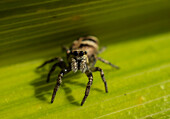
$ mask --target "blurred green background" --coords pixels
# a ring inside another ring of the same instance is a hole
[[[55,0],[1,0],[0,3],[0,80],[1,84],[0,89],[0,117],[3,118],[77,118],[109,118],[122,119],[129,118],[166,119],[170,118],[170,40],[170,1],[166,0],[80,0],[71,0],[67,1]],[[49,104],[52,93],[59,70],[58,68],[52,77],[50,84],[45,82],[50,66],[47,66],[40,71],[36,71],[35,68],[46,60],[56,56],[60,56],[64,57],[65,53],[61,52],[61,46],[64,45],[68,46],[77,38],[85,35],[93,35],[98,37],[100,41],[100,47],[105,46],[108,48],[100,56],[121,67],[121,70],[115,70],[102,63],[98,62],[95,66],[100,66],[104,70],[109,89],[109,93],[105,94],[103,83],[98,72],[94,73],[94,82],[89,96],[83,107],[79,106],[84,94],[85,88],[88,81],[84,74],[79,73],[75,74],[71,73],[64,77],[62,85],[56,96],[55,103]]]

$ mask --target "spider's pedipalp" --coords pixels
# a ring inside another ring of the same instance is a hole
[[[88,68],[87,63],[85,59],[83,59],[80,63],[80,71],[83,73],[85,73]]]
[[[75,73],[76,73],[78,69],[78,65],[77,61],[73,58],[71,60],[71,70]]]

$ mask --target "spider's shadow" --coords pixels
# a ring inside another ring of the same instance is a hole
[[[43,101],[49,102],[50,104],[49,95],[51,98],[53,90],[56,83],[57,76],[60,71],[59,67],[58,69],[57,67],[56,70],[51,76],[50,81],[49,83],[46,82],[47,76],[49,70],[48,70],[44,68],[43,68],[39,70],[36,70],[36,73],[40,74],[40,78],[35,79],[32,83],[31,81],[31,85],[33,85],[35,90],[35,97],[40,100]],[[70,71],[70,73],[63,77],[63,79],[60,89],[61,87],[64,91],[67,99],[71,104],[77,105],[79,106],[80,105],[80,101],[75,101],[75,99],[73,95],[71,94],[72,92],[71,88],[72,86],[71,87],[67,86],[67,84],[76,85],[83,87],[85,90],[86,86],[86,82],[85,84],[80,82],[77,82],[79,81],[75,79],[77,79],[81,77],[80,73],[71,73]],[[103,90],[95,88],[96,89],[92,89],[100,92],[103,92]],[[70,80],[70,78],[73,79],[74,79],[74,80]],[[88,83],[88,78],[87,81]],[[49,67],[51,67],[50,65]]]

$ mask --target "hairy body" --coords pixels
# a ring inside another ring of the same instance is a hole
[[[107,84],[105,79],[103,70],[101,68],[97,67],[95,67],[96,61],[99,60],[114,67],[118,69],[119,67],[99,57],[96,55],[100,53],[98,45],[99,43],[98,39],[94,36],[87,36],[85,37],[81,37],[77,40],[75,40],[69,49],[65,48],[64,48],[67,54],[67,63],[61,58],[57,57],[52,59],[45,62],[40,66],[37,68],[40,68],[44,66],[48,63],[50,63],[56,61],[58,61],[52,67],[49,73],[48,72],[47,82],[49,82],[51,73],[54,71],[57,66],[61,68],[61,72],[59,73],[56,85],[54,89],[51,101],[52,104],[53,102],[57,91],[58,91],[60,84],[61,86],[63,76],[71,71],[75,72],[76,73],[79,69],[83,74],[84,72],[87,76],[89,80],[86,87],[85,95],[81,103],[82,106],[86,100],[87,96],[88,97],[93,80],[93,77],[92,72],[99,71],[102,79],[104,83],[106,94],[108,91]]]

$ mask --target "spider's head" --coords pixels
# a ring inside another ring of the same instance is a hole
[[[80,70],[83,74],[88,68],[88,64],[87,66],[88,61],[87,52],[85,51],[80,51],[74,50],[76,51],[68,51],[69,57],[69,61],[71,65],[71,69],[73,72],[77,72],[77,70]]]

